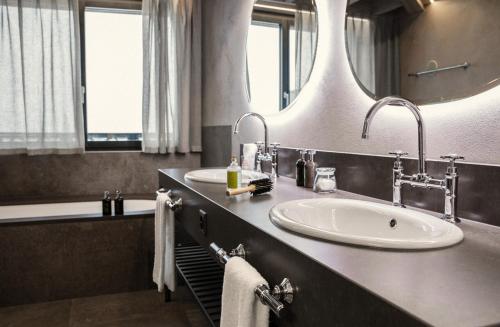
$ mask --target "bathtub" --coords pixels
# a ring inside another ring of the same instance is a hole
[[[65,299],[144,290],[150,288],[153,265],[154,247],[154,215],[155,201],[126,198],[124,204],[125,215],[103,217],[101,201],[10,205],[0,206],[0,307],[61,300]]]
[[[86,202],[78,202],[56,203],[38,204],[12,205],[0,206],[0,223],[37,221],[70,219],[79,218],[104,218],[102,214],[102,201],[88,201]],[[124,199],[124,216],[150,215],[154,213],[155,205],[155,200]]]

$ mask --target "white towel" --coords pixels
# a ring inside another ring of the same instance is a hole
[[[170,291],[175,291],[176,284],[175,265],[175,256],[174,249],[175,245],[174,236],[175,220],[174,213],[167,205],[167,201],[171,200],[169,196],[165,193],[160,193],[157,197],[156,201],[155,222],[155,250],[154,257],[153,280],[158,286],[158,291],[163,292],[165,284]]]
[[[261,284],[269,285],[265,279],[248,263],[244,259],[237,257],[232,257],[225,266],[224,280],[223,285],[222,300],[221,327],[263,327],[269,325],[269,308],[260,302],[254,293],[256,287]]]
[[[255,170],[255,158],[257,151],[257,145],[253,143],[249,144],[244,144],[243,147],[243,157],[241,165],[243,170],[251,170],[251,171]]]

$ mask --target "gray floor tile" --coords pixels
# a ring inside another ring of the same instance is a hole
[[[55,327],[68,327],[69,323],[71,304],[71,300],[64,300],[58,301],[6,307],[0,308],[0,326],[3,327]]]
[[[202,327],[209,326],[206,319],[187,288],[181,286],[172,297],[172,302],[164,303],[164,295],[154,290],[105,295],[67,300],[0,308],[0,327],[130,327],[134,326],[147,327]]]

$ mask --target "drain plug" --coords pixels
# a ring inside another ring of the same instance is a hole
[[[391,228],[395,228],[397,224],[397,220],[395,219],[391,219],[389,223],[389,225]]]

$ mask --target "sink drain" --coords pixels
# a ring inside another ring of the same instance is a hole
[[[397,224],[397,220],[396,219],[392,219],[389,221],[389,225],[391,228],[395,228]]]

